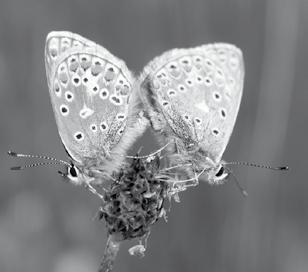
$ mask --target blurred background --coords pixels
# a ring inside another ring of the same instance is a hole
[[[307,88],[308,0],[200,0],[196,1],[172,0],[102,0],[96,1],[24,0],[2,0],[0,4],[0,98],[1,150],[0,211],[0,272],[81,272],[96,271],[105,246],[106,234],[104,223],[93,220],[100,202],[86,191],[62,182],[56,171],[57,167],[29,169],[21,172],[11,172],[8,167],[25,163],[8,157],[5,151],[12,149],[20,152],[44,154],[67,159],[58,134],[49,98],[45,74],[43,49],[47,32],[54,30],[69,30],[80,34],[101,44],[117,56],[125,60],[129,68],[138,73],[149,60],[166,50],[176,47],[190,47],[217,41],[233,43],[243,50],[246,69],[244,92],[240,111],[234,131],[224,156],[226,161],[254,161],[274,166],[288,164],[292,169],[288,172],[273,172],[268,170],[245,167],[233,167],[236,177],[249,193],[247,198],[242,197],[232,181],[223,186],[212,187],[204,183],[182,194],[180,204],[173,204],[168,223],[160,222],[153,226],[145,258],[141,259],[129,256],[127,249],[134,244],[129,242],[123,245],[116,262],[115,271],[226,271],[230,272],[279,271],[293,271],[300,272],[308,270],[308,223],[307,140],[308,136],[307,113],[308,93]],[[134,148],[144,145],[144,154],[152,151],[158,146],[149,130]]]

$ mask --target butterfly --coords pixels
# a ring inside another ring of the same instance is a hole
[[[161,142],[175,142],[170,151],[169,161],[174,165],[189,165],[184,170],[191,176],[205,172],[207,181],[212,184],[220,184],[229,176],[229,169],[225,167],[225,163],[221,158],[230,138],[238,113],[242,96],[244,77],[244,65],[242,51],[233,45],[224,43],[215,43],[187,49],[174,49],[166,52],[153,60],[145,67],[140,79],[140,96],[152,126]]]
[[[47,80],[51,102],[61,140],[72,162],[67,167],[66,177],[73,183],[79,185],[101,184],[104,179],[120,168],[126,151],[132,144],[138,136],[142,134],[147,125],[147,121],[143,116],[143,111],[140,107],[140,102],[135,86],[136,80],[123,61],[114,56],[103,47],[77,34],[64,31],[55,31],[48,34],[45,47],[45,61]]]

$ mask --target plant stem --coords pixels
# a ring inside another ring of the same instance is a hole
[[[112,271],[114,263],[115,260],[120,247],[120,242],[115,241],[113,236],[111,235],[109,235],[107,241],[104,254],[103,259],[100,265],[98,272],[108,272]]]

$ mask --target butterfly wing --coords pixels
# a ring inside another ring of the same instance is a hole
[[[77,41],[83,43],[82,47],[72,47],[57,55],[58,57],[53,60],[49,57],[53,54],[50,48],[50,39],[58,40],[58,53],[63,37],[59,35],[51,38],[47,37],[46,50],[45,50],[47,78],[49,82],[49,91],[58,128],[61,139],[66,149],[74,161],[83,166],[99,168],[104,168],[104,159],[111,156],[111,151],[117,150],[123,153],[132,141],[137,132],[131,132],[136,120],[132,120],[129,102],[133,95],[133,85],[134,79],[124,62],[114,56],[102,47],[77,35],[71,35],[70,45]],[[117,159],[111,167],[115,168],[119,163],[119,157]]]
[[[50,81],[50,77],[52,70],[56,64],[60,56],[68,50],[75,48],[76,49],[95,48],[99,46],[95,43],[77,34],[71,32],[65,31],[51,31],[47,36],[45,46],[45,54],[46,72],[47,76],[48,86],[52,83]]]
[[[142,81],[141,96],[148,111],[153,128],[162,132],[163,137],[167,139],[171,137],[181,141],[186,147],[195,146],[200,147],[209,154],[214,162],[219,162],[231,135],[236,119],[240,104],[242,94],[244,74],[244,65],[241,51],[233,45],[218,43],[187,49],[173,49],[156,58],[146,66],[140,80]]]

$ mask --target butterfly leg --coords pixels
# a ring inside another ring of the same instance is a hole
[[[89,183],[87,183],[84,185],[86,189],[87,189],[92,193],[97,196],[101,199],[103,200],[104,198],[102,197],[104,196],[97,192],[97,190]]]

